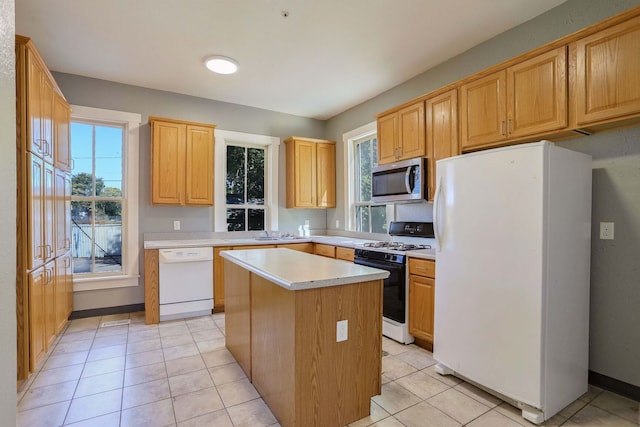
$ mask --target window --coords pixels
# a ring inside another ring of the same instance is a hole
[[[391,206],[371,202],[371,172],[373,167],[377,166],[377,144],[376,123],[374,122],[345,134],[343,138],[345,144],[348,178],[347,205],[349,209],[347,218],[348,230],[362,232],[387,233],[387,225],[393,213]]]
[[[227,231],[249,231],[265,229],[265,216],[267,212],[265,205],[265,148],[233,145],[226,145],[226,205]]]
[[[72,120],[71,125],[71,136],[73,165],[72,176],[72,200],[71,205],[73,274],[110,273],[122,273],[122,216],[123,194],[123,167],[124,126]]]
[[[277,230],[278,226],[278,166],[279,138],[215,129],[215,138],[215,231],[244,231]]]
[[[74,281],[74,290],[86,290],[138,285],[138,183],[138,130],[141,119],[140,115],[78,106],[73,106],[70,131],[71,137],[71,152],[73,161],[71,214],[72,220],[72,250]]]

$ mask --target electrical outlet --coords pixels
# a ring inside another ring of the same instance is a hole
[[[304,225],[308,226],[310,225],[310,221],[309,219],[305,219],[305,223]]]
[[[181,228],[181,222],[179,220],[175,220],[174,222],[173,220],[173,227],[174,231],[179,231]]]
[[[338,220],[336,220],[335,223],[335,228],[338,229],[339,229],[340,225],[340,221]]]
[[[348,339],[348,320],[342,320],[337,322],[336,333],[336,342],[340,342],[345,341]]]
[[[612,222],[600,222],[600,239],[607,240],[613,240],[614,238],[614,223]]]

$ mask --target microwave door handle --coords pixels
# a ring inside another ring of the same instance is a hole
[[[434,197],[433,216],[434,235],[436,243],[436,251],[439,252],[441,251],[442,237],[439,231],[441,224],[439,212],[440,204],[440,198],[443,191],[442,186],[442,178],[441,176],[437,184],[435,193]]]
[[[413,184],[411,181],[411,173],[414,167],[410,166],[411,167],[407,167],[405,175],[405,183],[407,194],[411,194],[413,190]]]

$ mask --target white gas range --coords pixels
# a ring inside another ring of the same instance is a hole
[[[384,280],[383,303],[383,335],[402,343],[407,344],[415,341],[408,331],[408,291],[406,275],[406,251],[426,250],[431,248],[430,243],[434,236],[432,223],[416,222],[391,222],[389,228],[390,242],[376,242],[357,245],[355,251],[355,263],[385,270],[390,272],[390,276]]]

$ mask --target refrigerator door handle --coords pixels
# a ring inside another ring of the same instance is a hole
[[[434,197],[433,219],[434,227],[434,235],[436,243],[436,251],[440,253],[441,247],[441,237],[439,231],[439,214],[438,216],[439,201],[442,190],[442,177],[440,177],[436,189]]]

